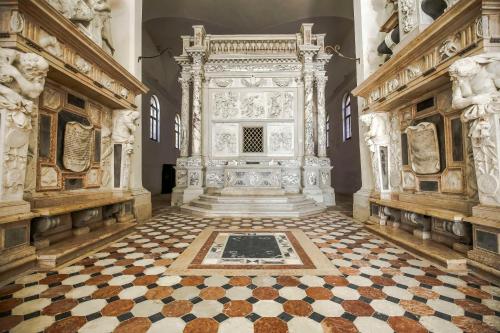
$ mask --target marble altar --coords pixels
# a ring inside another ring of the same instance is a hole
[[[183,36],[183,53],[175,58],[181,69],[179,81],[182,85],[181,128],[181,154],[176,167],[176,186],[173,193],[172,205],[188,205],[205,193],[228,195],[271,195],[301,195],[321,205],[328,206],[335,204],[334,193],[331,183],[331,163],[326,155],[325,106],[326,65],[332,56],[324,52],[324,34],[312,34],[312,24],[303,24],[300,33],[284,35],[207,35],[203,26],[194,26],[194,36]],[[192,96],[188,95],[192,85]]]

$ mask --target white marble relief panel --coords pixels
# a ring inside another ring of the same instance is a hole
[[[242,118],[257,119],[261,119],[265,118],[265,93],[261,92],[253,92],[251,93],[241,93],[241,99],[240,104],[241,116]]]
[[[294,94],[291,92],[283,92],[278,91],[274,92],[269,92],[267,95],[268,114],[268,118],[275,119],[289,119],[293,117],[294,105]]]
[[[267,137],[268,155],[286,155],[286,156],[294,154],[294,125],[290,123],[279,124],[277,123],[275,124],[268,124],[267,129]]]
[[[214,106],[214,119],[230,119],[237,118],[239,115],[238,103],[239,93],[232,91],[220,91],[213,94]]]
[[[212,151],[214,156],[237,156],[238,154],[239,141],[238,137],[239,129],[239,124],[214,124],[212,132]]]
[[[422,122],[414,126],[410,126],[405,130],[408,135],[408,141],[411,165],[413,171],[418,174],[434,174],[440,171],[439,142],[438,144],[437,132],[435,124],[426,122]]]

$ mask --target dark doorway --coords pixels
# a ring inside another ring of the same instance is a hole
[[[162,189],[161,193],[163,194],[172,193],[172,190],[175,185],[175,172],[174,165],[172,164],[164,164],[162,168]]]

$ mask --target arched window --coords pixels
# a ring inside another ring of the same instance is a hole
[[[160,106],[159,101],[156,95],[152,95],[150,101],[150,139],[154,141],[159,142],[160,138],[159,134],[160,124]]]
[[[181,120],[179,114],[177,114],[176,113],[174,122],[175,140],[175,147],[176,149],[180,149],[180,140],[181,140],[180,136]]]
[[[330,118],[329,114],[327,114],[326,119],[326,147],[328,148],[330,145]]]
[[[352,135],[351,118],[351,107],[350,94],[346,93],[343,98],[342,101],[342,105],[343,127],[343,140],[345,141],[350,139]]]

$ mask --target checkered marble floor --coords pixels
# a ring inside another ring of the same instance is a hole
[[[500,288],[472,275],[457,276],[446,272],[371,234],[349,218],[334,211],[303,219],[218,219],[190,217],[172,209],[163,209],[149,222],[137,227],[137,232],[74,264],[51,272],[37,272],[18,279],[13,283],[0,289],[0,330],[15,332],[126,332],[245,333],[250,332],[267,333],[408,332],[495,332],[500,329]],[[232,229],[249,228],[301,228],[341,272],[344,276],[282,276],[264,277],[242,276],[165,276],[164,271],[190,244],[202,230],[209,226]]]

